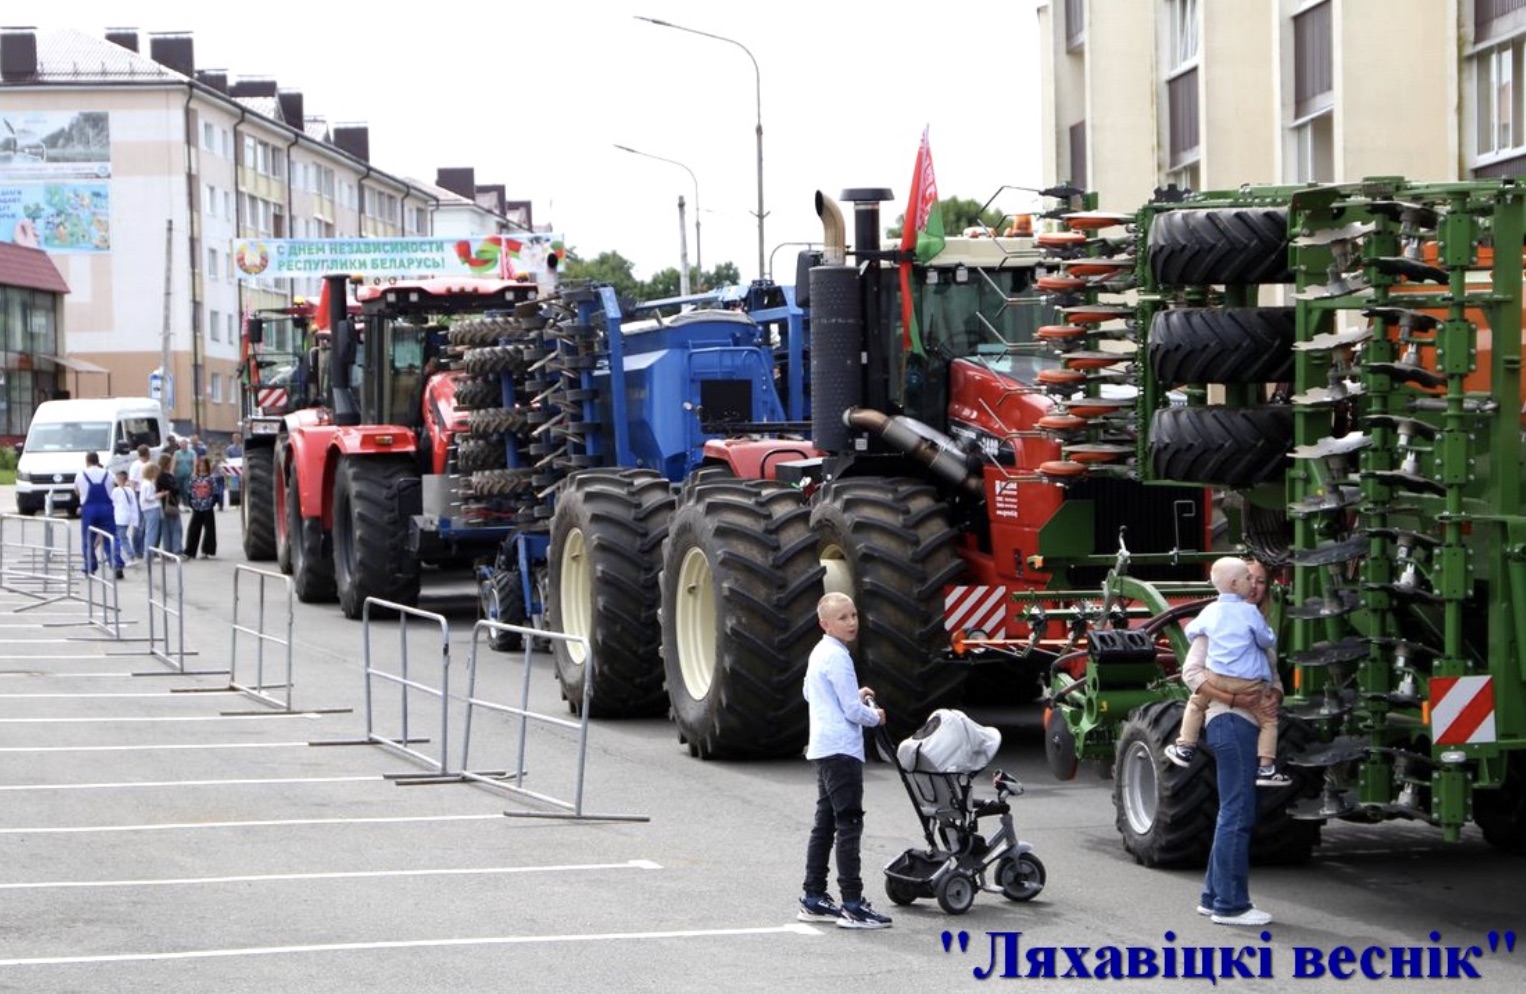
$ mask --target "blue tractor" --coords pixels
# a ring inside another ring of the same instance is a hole
[[[598,661],[588,709],[596,717],[656,716],[669,711],[659,620],[663,547],[680,489],[702,479],[763,475],[755,461],[791,453],[810,458],[805,317],[790,288],[759,280],[747,289],[635,304],[605,285],[564,289],[555,295],[521,305],[509,315],[456,323],[449,332],[468,376],[456,385],[456,404],[468,410],[469,432],[457,437],[455,465],[468,482],[455,527],[512,524],[493,564],[479,568],[480,616],[510,624],[540,621],[550,629],[586,637]],[[588,670],[581,648],[557,640],[552,647],[562,691],[574,712],[581,706]],[[489,642],[499,651],[519,648],[519,638],[500,631]],[[738,481],[738,487],[781,489],[783,484]],[[801,552],[815,566],[815,546]]]

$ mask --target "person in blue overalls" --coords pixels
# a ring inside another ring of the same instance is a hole
[[[86,468],[76,479],[76,488],[80,499],[82,538],[82,547],[84,551],[84,570],[87,575],[94,573],[97,563],[95,544],[97,539],[92,533],[92,529],[100,529],[109,535],[115,535],[115,517],[111,491],[115,484],[107,470],[101,467],[98,453],[86,452]],[[113,542],[116,578],[122,579],[123,563],[120,550]]]

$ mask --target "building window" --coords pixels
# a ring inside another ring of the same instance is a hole
[[[1163,48],[1168,67],[1165,82],[1166,119],[1164,125],[1167,156],[1166,167],[1169,182],[1178,179],[1168,174],[1179,174],[1200,159],[1199,36],[1199,0],[1165,0],[1168,6],[1163,28],[1168,32]]]
[[[1294,63],[1294,121],[1292,126],[1294,151],[1292,177],[1295,182],[1331,182],[1335,179],[1333,121],[1334,91],[1332,19],[1332,3],[1326,1],[1305,9],[1293,17]]]
[[[1521,12],[1526,11],[1526,0],[1473,0],[1474,16],[1474,38],[1476,42],[1486,41],[1492,38],[1501,37],[1526,25],[1526,16]]]
[[[1065,27],[1067,48],[1072,51],[1083,46],[1085,39],[1085,0],[1065,0]]]
[[[1086,122],[1082,121],[1069,126],[1069,139],[1070,183],[1086,189],[1089,184],[1086,148]]]
[[[1201,190],[1200,161],[1194,161],[1180,168],[1168,171],[1166,175],[1167,186],[1186,192],[1192,192]]]
[[[217,249],[213,248],[208,248],[207,253],[207,274],[209,278],[214,279],[218,278],[220,274],[219,263],[219,257]]]
[[[1480,51],[1472,59],[1476,85],[1476,152],[1481,158],[1517,154],[1526,143],[1523,139],[1522,116],[1523,103],[1519,84],[1522,78],[1524,41],[1520,37],[1511,41]]]
[[[1325,183],[1334,181],[1334,147],[1332,115],[1327,112],[1311,118],[1293,128],[1295,144],[1294,181],[1302,183]]]
[[[208,395],[209,399],[212,403],[217,404],[222,402],[223,386],[223,377],[221,373],[214,372],[210,375],[208,387]]]
[[[1199,159],[1199,111],[1198,70],[1194,68],[1173,78],[1167,82],[1169,127],[1169,165],[1173,170]]]
[[[206,150],[215,154],[216,148],[216,130],[213,124],[209,122],[203,122],[203,148]]]
[[[239,337],[237,324],[238,320],[238,315],[233,313],[226,314],[227,326],[227,341],[231,344],[235,344],[239,342]]]
[[[218,310],[212,309],[209,312],[208,325],[210,337],[212,341],[218,341],[219,331],[221,324],[221,314]]]
[[[1293,17],[1295,77],[1294,116],[1301,119],[1329,109],[1333,106],[1333,58],[1331,4],[1327,1],[1307,9]]]
[[[1198,58],[1198,0],[1170,0],[1171,66],[1174,72],[1196,63]]]

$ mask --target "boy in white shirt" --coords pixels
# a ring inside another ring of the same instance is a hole
[[[129,473],[126,469],[116,472],[117,487],[111,493],[117,543],[119,554],[126,566],[132,566],[140,562],[140,556],[133,538],[141,522],[137,489],[128,485]]]

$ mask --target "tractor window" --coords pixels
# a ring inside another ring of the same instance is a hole
[[[425,336],[427,330],[422,325],[393,322],[388,325],[388,366],[390,374],[390,389],[386,391],[384,423],[415,425],[419,422],[422,397]]]
[[[928,353],[945,359],[976,358],[990,368],[1030,383],[1039,369],[1056,365],[1051,353],[1041,347],[1034,334],[1038,326],[1056,322],[1055,309],[1044,296],[1031,288],[1031,270],[1021,268],[999,269],[965,269],[959,270],[941,269],[929,272],[928,280],[920,283],[917,303],[922,339]]]

